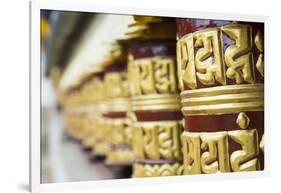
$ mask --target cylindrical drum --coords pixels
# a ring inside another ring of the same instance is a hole
[[[84,113],[83,117],[82,126],[83,131],[82,140],[82,144],[85,149],[90,150],[94,149],[94,145],[96,140],[96,135],[95,131],[99,129],[96,124],[97,120],[97,118],[101,116],[102,112],[100,108],[99,103],[101,101],[102,97],[101,89],[99,84],[102,78],[103,74],[102,68],[98,67],[95,67],[94,72],[92,69],[90,72],[87,76],[85,81],[84,82],[81,92],[82,98],[84,102],[81,105]]]
[[[76,88],[72,88],[67,90],[68,91],[63,94],[63,101],[64,121],[64,129],[65,133],[73,139],[77,141],[78,141],[81,139],[81,135],[80,122],[79,120],[81,116],[81,114],[79,110],[80,104],[80,94],[79,90],[80,90],[77,86]]]
[[[178,38],[177,45],[177,57],[179,82],[181,89],[181,94],[182,112],[184,116],[184,132],[181,137],[182,143],[184,174],[204,174],[222,172],[233,172],[262,170],[264,166],[263,137],[264,131],[264,49],[263,44],[264,27],[262,23],[257,23],[211,20],[202,19],[177,19]]]
[[[126,178],[131,176],[131,169],[134,156],[133,157],[132,144],[132,130],[130,125],[130,121],[127,116],[127,114],[130,110],[130,98],[128,81],[127,76],[127,46],[126,42],[116,42],[111,51],[110,56],[111,60],[105,66],[105,84],[107,100],[107,104],[109,107],[108,111],[105,115],[107,123],[108,134],[107,136],[108,141],[110,144],[110,148],[107,154],[106,164],[111,167],[114,172],[116,178]]]
[[[71,87],[64,93],[63,98],[63,109],[65,113],[65,129],[66,133],[81,143],[83,148],[87,150],[90,150],[94,148],[95,141],[96,137],[95,131],[97,130],[96,119],[101,116],[102,111],[99,104],[101,100],[101,94],[102,88],[100,88],[99,82],[101,81],[103,74],[101,67],[93,67],[86,72],[82,74],[77,83],[78,84]]]
[[[92,155],[96,158],[105,158],[109,150],[110,146],[110,145],[107,139],[108,134],[107,127],[107,122],[105,116],[105,115],[108,111],[108,106],[105,100],[106,100],[105,83],[105,72],[103,68],[103,71],[96,76],[93,81],[95,86],[94,85],[93,92],[93,96],[97,102],[95,106],[96,108],[96,113],[91,115],[91,123],[93,134],[93,146]]]
[[[133,132],[133,147],[135,158],[133,168],[133,177],[173,176],[182,174],[182,160],[180,140],[180,135],[182,131],[181,120],[182,120],[180,98],[178,88],[176,61],[176,32],[175,34],[176,25],[175,20],[155,17],[135,17],[135,23],[130,26],[139,26],[143,31],[130,32],[133,34],[140,34],[130,41],[129,52],[129,75],[130,89],[132,96],[132,112],[134,113]]]

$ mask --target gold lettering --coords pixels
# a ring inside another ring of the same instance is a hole
[[[201,173],[200,158],[200,138],[199,133],[196,133],[184,132],[181,137],[182,143],[183,160],[184,174],[199,174]]]
[[[124,144],[124,127],[123,120],[112,120],[113,123],[112,124],[113,128],[112,126],[112,141],[110,141],[114,144]]]
[[[146,154],[148,158],[153,159],[158,159],[160,158],[160,154],[158,150],[157,135],[157,129],[155,129],[154,125],[145,125],[147,126],[143,127],[144,135],[143,139],[144,141],[144,149]]]
[[[111,98],[117,97],[121,97],[123,93],[122,85],[122,81],[121,74],[119,73],[110,73],[105,76],[106,87],[107,89],[107,96]]]
[[[158,59],[154,60],[155,64],[154,63],[155,75],[155,86],[158,92],[161,93],[175,93],[176,91],[176,81],[174,65],[175,64],[174,59],[168,58]]]
[[[236,142],[241,145],[242,150],[238,150],[232,153],[230,157],[231,163],[231,167],[234,172],[241,171],[254,171],[259,170],[260,166],[258,158],[259,153],[258,138],[257,130],[255,129],[251,129],[253,130],[242,130],[232,131],[228,132],[230,137]]]
[[[230,170],[229,160],[228,143],[228,139],[227,132],[218,132],[214,133],[204,133],[200,134],[201,139],[202,141],[201,148],[204,150],[209,150],[202,153],[201,160],[201,167],[203,172],[206,173],[215,173],[219,171],[222,172],[229,172]]]
[[[143,145],[144,144],[143,133],[142,129],[140,125],[134,124],[133,127],[133,150],[134,154],[136,157],[137,158],[144,158],[144,154]]]
[[[128,70],[130,83],[130,89],[132,96],[135,96],[143,94],[166,93],[177,93],[177,82],[175,66],[175,58],[153,57],[152,58],[138,59],[129,62]]]
[[[222,53],[221,36],[219,28],[212,28],[205,30],[194,33],[195,45],[195,47],[200,49],[196,52],[195,59],[195,63],[197,72],[196,74],[201,83],[205,85],[213,85],[215,84],[215,80],[224,85],[226,84],[225,75],[225,71],[223,62]]]
[[[158,139],[159,147],[159,151],[162,157],[163,157],[166,159],[168,159],[179,158],[180,154],[180,143],[179,138],[180,128],[178,123],[176,122],[172,123],[168,123],[158,128],[159,135]]]
[[[134,96],[141,95],[141,88],[139,82],[140,82],[140,78],[139,76],[140,74],[139,69],[137,65],[133,60],[132,55],[129,55],[128,75],[130,90],[131,94]]]
[[[147,157],[147,158],[156,160],[159,159],[181,159],[180,150],[180,134],[182,129],[178,121],[165,121],[160,123],[158,122],[138,122],[133,124],[133,147],[134,151],[138,158],[142,158]]]
[[[153,72],[152,63],[151,59],[140,59],[136,61],[140,63],[138,65],[140,69],[139,71],[140,73],[140,83],[141,89],[144,94],[147,94],[156,93],[154,85],[154,81]]]
[[[264,141],[263,136],[260,143],[258,143],[258,134],[256,128],[251,130],[239,130],[224,132],[199,133],[183,132],[181,136],[182,144],[183,162],[184,174],[194,174],[207,173],[226,172],[255,171],[260,170],[259,149],[260,147],[263,152],[264,145]],[[230,154],[229,139],[241,146],[241,150],[236,149]]]
[[[253,57],[253,54],[251,53],[252,47],[252,32],[250,26],[244,25],[234,24],[230,24],[232,25],[227,25],[222,27],[222,31],[230,38],[235,41],[235,45],[230,45],[225,51],[225,62],[228,67],[228,68],[226,72],[226,76],[231,79],[235,79],[237,84],[241,84],[245,81],[250,83],[254,83]]]
[[[184,87],[184,85],[185,85],[192,89],[193,89],[197,88],[196,75],[195,65],[194,58],[194,51],[193,34],[188,34],[184,36],[177,42],[177,55],[178,71],[179,85],[182,91]]]
[[[127,116],[129,115],[126,116],[129,118],[125,119],[124,137],[124,142],[127,144],[132,144],[133,140],[133,127],[132,129],[133,124],[133,120],[129,119],[131,118]]]

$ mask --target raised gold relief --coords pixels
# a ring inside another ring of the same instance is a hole
[[[105,81],[106,95],[109,99],[121,97],[128,97],[129,95],[129,85],[127,80],[127,76],[125,72],[110,72],[112,73],[107,73],[105,76]]]
[[[260,165],[258,157],[259,153],[258,135],[256,129],[252,129],[250,130],[245,130],[231,131],[228,133],[232,140],[233,140],[241,146],[241,150],[234,151],[230,156],[231,164],[232,171],[236,172],[239,171],[255,171],[260,169]]]
[[[120,163],[125,164],[129,164],[133,161],[134,157],[134,156],[131,145],[132,145],[133,138],[132,125],[133,114],[128,112],[129,116],[128,117],[122,118],[107,118],[107,128],[104,130],[107,130],[106,137],[107,135],[107,141],[110,145],[111,148],[109,150],[107,154],[107,161],[106,159],[107,164],[115,164]]]
[[[182,144],[184,172],[186,174],[214,173],[221,172],[226,172],[251,171],[255,171],[260,169],[260,163],[258,158],[259,154],[259,149],[258,136],[257,129],[252,129],[248,128],[249,122],[250,121],[246,114],[242,112],[238,116],[237,123],[242,130],[215,132],[205,133],[207,132],[189,132],[185,131],[181,136]],[[235,150],[230,153],[229,144],[230,139],[234,142],[239,145],[241,149]]]
[[[180,159],[180,134],[182,129],[179,121],[163,121],[159,122],[138,122],[134,123],[133,128],[134,135],[133,144],[133,148],[136,158],[141,159],[147,158],[152,160],[167,159]]]
[[[106,155],[109,151],[110,145],[108,137],[109,135],[110,137],[109,132],[109,121],[106,119],[102,117],[98,117],[96,120],[96,125],[94,135],[95,133],[95,143],[93,149],[93,153],[102,155]]]
[[[183,167],[182,165],[178,163],[170,164],[141,164],[135,163],[133,166],[133,172],[134,170],[133,177],[152,177],[167,176],[171,176],[182,175],[183,173]]]
[[[126,144],[130,145],[132,141],[133,134],[132,133],[132,126],[128,124],[131,124],[128,119],[129,118],[119,118],[117,119],[112,119],[110,120],[111,124],[110,123],[111,131],[111,143],[115,145]]]
[[[192,33],[187,34],[177,41],[177,56],[178,70],[179,84],[182,90],[185,85],[191,89],[196,89],[198,85],[198,81],[202,84],[207,86],[218,85],[216,84],[227,85],[227,79],[234,80],[237,84],[248,83],[256,83],[255,68],[263,75],[263,44],[261,34],[259,31],[256,35],[255,40],[253,38],[251,26],[242,24],[230,24],[222,27],[210,28]],[[256,46],[260,53],[256,66],[254,65],[253,54],[254,41]],[[235,43],[229,45],[223,53],[223,44],[225,40],[223,37],[226,37]]]
[[[177,91],[176,71],[175,66],[175,59],[170,57],[156,57],[140,59],[134,59],[130,56],[129,66],[129,70],[128,68],[129,75],[131,94],[134,96],[160,93],[158,94],[172,93],[176,93]]]
[[[126,114],[125,125],[125,129],[124,133],[125,143],[127,144],[131,144],[132,146],[133,142],[133,123],[137,121],[137,119],[135,113],[134,113],[130,111],[129,110]]]
[[[264,111],[264,85],[260,83],[256,83],[254,84],[232,85],[221,86],[208,88],[204,88],[193,90],[187,90],[181,92],[182,104],[182,111],[184,115],[209,115],[216,114],[237,113],[243,111]]]
[[[132,97],[131,103],[132,107],[132,111],[143,111],[150,110],[157,111],[168,110],[172,110],[179,111],[181,107],[180,96],[177,94],[149,94],[151,95],[146,95],[136,96]]]
[[[225,51],[224,55],[226,64],[228,68],[226,72],[226,76],[231,79],[235,79],[236,83],[239,84],[244,83],[242,82],[254,83],[255,78],[254,77],[254,70],[252,48],[252,44],[253,44],[251,27],[247,25],[231,24],[233,25],[227,25],[222,27],[222,31],[233,40],[235,41],[235,45],[230,45]]]
[[[229,154],[228,149],[228,137],[226,132],[221,132],[217,133],[211,133],[205,134],[207,133],[202,133],[200,136],[202,142],[201,145],[201,149],[204,151],[201,156],[201,168],[204,174],[205,173],[215,173],[219,171],[222,172],[229,172],[230,170],[229,161],[227,156],[224,156]]]
[[[194,33],[194,37],[195,41],[194,45],[195,49],[198,49],[196,54],[195,57],[196,74],[199,80],[205,85],[214,85],[216,80],[217,81],[223,85],[226,84],[223,61],[222,57],[221,34],[219,33],[219,29],[215,28],[210,28],[212,29],[208,29]]]
[[[201,173],[200,157],[201,153],[200,141],[200,137],[198,133],[194,133],[184,132],[183,133],[181,136],[182,146],[183,157],[184,173],[187,174],[196,174]]]
[[[248,128],[250,121],[249,117],[245,114],[247,113],[242,112],[240,113],[239,114],[236,120],[237,126],[238,124],[241,129],[245,129]]]
[[[259,152],[258,148],[259,148],[256,128],[251,130],[241,130],[226,132],[204,133],[194,133],[184,132],[182,135],[183,157],[184,165],[184,173],[187,174],[213,173],[220,172],[227,172],[231,171],[235,172],[240,171],[255,171],[260,169],[260,164],[258,158]],[[229,154],[229,142],[228,138],[230,138],[234,141],[241,146],[241,150],[237,150]]]
[[[168,110],[178,110],[181,108],[180,99],[179,95],[177,94],[178,90],[177,86],[176,69],[175,58],[171,57],[155,57],[139,59],[135,59],[129,54],[128,77],[130,84],[130,89],[132,97],[132,111],[142,111],[151,110],[155,111]]]
[[[188,34],[183,37],[177,42],[177,56],[178,72],[179,86],[183,91],[184,87],[184,83],[189,87],[193,89],[197,88],[196,73],[195,65],[194,52],[193,34]]]

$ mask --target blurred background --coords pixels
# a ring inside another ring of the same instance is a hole
[[[58,100],[57,91],[58,87],[67,87],[77,81],[76,78],[90,67],[101,62],[109,51],[114,40],[123,36],[127,26],[132,20],[131,16],[122,15],[102,14],[41,10],[41,67],[42,71],[41,108],[41,183],[46,183],[93,180],[112,179],[112,172],[101,162],[92,159],[86,151],[73,140],[64,134],[63,116],[60,110],[61,108],[57,101]]]

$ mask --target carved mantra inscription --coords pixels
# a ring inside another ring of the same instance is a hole
[[[130,59],[128,73],[129,71],[130,88],[132,95],[135,96],[147,94],[154,94],[158,93],[161,94],[170,93],[172,94],[177,92],[176,67],[175,58],[169,57],[151,57],[153,58],[135,59]]]
[[[124,72],[110,72],[112,73],[107,73],[105,76],[106,95],[108,98],[127,97],[129,96],[129,86],[126,73]]]
[[[110,123],[111,133],[111,140],[110,140],[112,144],[117,145],[124,144],[128,144],[128,145],[132,144],[133,132],[132,133],[131,121],[127,118],[121,118],[117,119],[112,119],[110,120],[111,124]]]
[[[184,170],[185,174],[215,173],[218,172],[227,172],[234,171],[232,172],[245,171],[255,171],[260,169],[260,165],[258,157],[259,153],[259,148],[257,131],[255,128],[250,130],[239,130],[227,132],[201,133],[196,133],[184,132],[182,135],[182,146],[184,165]],[[231,139],[240,145],[242,149],[234,151],[231,155],[229,152],[229,139]]]
[[[173,164],[156,164],[152,165],[148,164],[134,164],[133,167],[134,173],[134,177],[152,177],[167,176],[171,176],[182,175],[183,173],[183,168],[181,164],[177,163]]]
[[[146,158],[153,160],[166,159],[180,159],[181,155],[180,150],[180,136],[182,129],[180,121],[163,121],[159,122],[136,122],[133,126],[133,138],[134,136],[133,144],[133,148],[135,156],[139,159]]]
[[[184,132],[181,137],[182,144],[182,148],[184,164],[184,173],[187,174],[214,173],[220,172],[224,172],[255,171],[260,169],[260,164],[259,159],[260,147],[263,152],[263,141],[259,144],[258,138],[258,134],[257,129],[252,129],[248,128],[249,123],[249,119],[245,113],[240,113],[237,118],[237,123],[242,130],[215,132]],[[230,140],[238,145],[240,149],[230,152],[229,144]]]
[[[180,87],[183,89],[183,85],[185,85],[191,89],[196,89],[198,86],[198,80],[202,85],[210,86],[218,84],[223,85],[227,85],[227,79],[233,80],[238,84],[245,83],[256,83],[256,74],[255,67],[262,77],[264,74],[264,68],[263,53],[264,47],[262,34],[259,30],[256,34],[253,34],[251,26],[242,24],[230,24],[222,27],[208,28],[207,29],[187,34],[180,39],[177,43],[177,51],[178,73]],[[256,64],[254,64],[253,53],[254,46],[258,50],[259,54]],[[224,48],[225,44],[230,44],[228,47]]]

